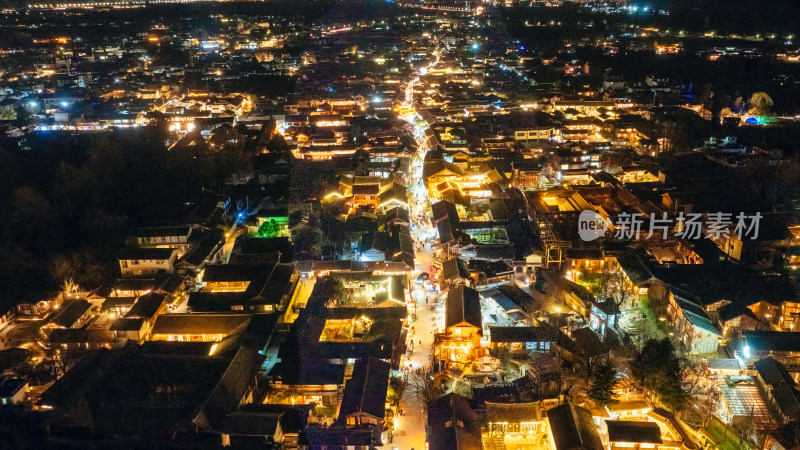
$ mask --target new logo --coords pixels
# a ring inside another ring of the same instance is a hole
[[[608,221],[595,211],[588,210],[584,210],[579,214],[578,225],[578,233],[581,239],[585,241],[592,241],[604,235],[608,229]]]

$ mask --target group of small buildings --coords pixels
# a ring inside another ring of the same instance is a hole
[[[196,276],[199,289],[188,292],[184,311],[172,312],[172,295],[157,287],[139,295],[125,313],[116,313],[109,326],[102,306],[106,300],[95,293],[64,300],[48,318],[42,330],[45,340],[66,355],[83,355],[46,392],[36,398],[32,409],[47,419],[49,441],[69,443],[113,441],[121,431],[130,441],[179,438],[200,445],[285,445],[305,448],[345,441],[365,447],[387,443],[391,438],[391,423],[386,409],[391,375],[399,369],[406,342],[408,276],[384,275],[367,271],[341,271],[317,278],[307,299],[298,305],[300,272],[296,263],[246,263],[233,257],[227,264],[207,264]],[[24,402],[27,385],[9,380],[2,382],[3,404]]]
[[[523,113],[504,103],[481,109],[480,101],[458,103],[448,98],[448,88],[470,89],[468,80],[482,77],[467,66],[455,67],[445,58],[413,88],[427,152],[423,161],[422,182],[430,203],[430,223],[437,235],[436,261],[428,275],[445,294],[445,328],[436,331],[433,359],[435,369],[472,389],[472,399],[449,394],[430,408],[429,419],[431,448],[486,448],[541,444],[556,448],[692,448],[715,441],[665,411],[646,411],[635,420],[606,420],[568,404],[555,408],[537,391],[537,406],[504,397],[496,404],[478,398],[477,392],[510,385],[491,356],[510,351],[514,369],[535,379],[550,360],[579,367],[588,359],[609,354],[608,341],[636,339],[646,316],[685,353],[705,359],[711,368],[727,351],[728,379],[712,370],[708,382],[718,384],[723,399],[715,415],[727,426],[738,426],[748,413],[759,415],[758,429],[791,423],[796,400],[793,376],[779,377],[770,382],[758,381],[764,366],[771,360],[795,370],[796,298],[786,277],[769,271],[792,246],[792,219],[777,213],[764,220],[759,236],[748,239],[734,233],[735,223],[727,225],[722,239],[708,221],[714,212],[694,194],[684,191],[685,176],[662,169],[652,158],[669,149],[655,138],[644,107],[631,98],[595,100],[566,100],[555,96],[532,108],[563,116],[557,123],[528,127],[508,126]],[[702,218],[699,239],[689,239],[676,225],[653,237],[652,217],[674,220],[692,213]],[[589,239],[580,234],[582,213],[592,212],[609,225],[607,231]],[[638,233],[616,225],[626,215],[645,219]],[[564,439],[563,423],[571,423],[572,436]],[[529,231],[536,237],[527,243],[518,230]],[[704,163],[719,164],[719,158],[710,155]],[[473,121],[487,125],[476,130]]]
[[[323,168],[309,176],[324,178],[323,189],[292,205],[284,198],[268,198],[255,206],[246,185],[233,186],[238,195],[218,201],[214,215],[232,217],[242,236],[227,236],[217,220],[194,221],[188,225],[140,228],[120,253],[118,281],[90,292],[65,292],[45,301],[19,303],[16,314],[43,322],[36,337],[61,359],[57,380],[42,394],[28,399],[29,380],[8,377],[0,383],[0,406],[29,402],[47,425],[47,439],[56,444],[180,441],[187,446],[354,448],[391,447],[398,405],[390,401],[403,374],[419,245],[435,249],[425,287],[444,295],[444,328],[434,330],[433,369],[468,385],[471,398],[451,392],[432,403],[427,412],[427,442],[432,450],[535,447],[559,450],[696,449],[704,434],[639,398],[592,411],[565,398],[560,366],[580,367],[593,358],[609,356],[609,342],[636,334],[624,319],[650,304],[674,341],[692,355],[706,357],[711,381],[719,386],[721,400],[716,416],[730,426],[754,416],[760,426],[790,426],[800,418],[800,395],[795,380],[800,361],[800,329],[795,333],[800,306],[782,278],[764,274],[785,248],[800,249],[786,234],[785,222],[759,239],[714,238],[707,224],[699,231],[705,239],[690,241],[667,229],[665,242],[655,242],[641,232],[621,240],[605,236],[591,242],[579,236],[581,212],[591,211],[610,223],[624,213],[673,218],[693,211],[709,216],[672,173],[662,171],[652,158],[670,150],[651,125],[650,91],[616,89],[613,82],[578,99],[553,91],[537,105],[511,104],[488,92],[500,72],[525,65],[517,56],[455,58],[456,38],[444,35],[441,50],[429,35],[407,37],[413,49],[381,48],[379,58],[363,47],[332,56],[325,40],[341,30],[313,29],[323,44],[300,55],[282,49],[284,40],[299,34],[295,25],[258,38],[271,24],[214,17],[222,31],[218,36],[195,36],[188,30],[138,36],[123,50],[112,45],[73,55],[73,65],[96,60],[119,61],[155,42],[180,44],[195,55],[216,51],[224,61],[199,70],[206,81],[238,80],[236,60],[254,58],[263,69],[293,75],[302,67],[333,61],[340,65],[366,57],[401,62],[437,60],[407,92],[400,87],[409,79],[388,71],[336,82],[343,94],[267,98],[240,91],[187,90],[176,79],[185,67],[157,67],[148,61],[99,76],[105,110],[86,121],[74,113],[93,90],[83,75],[67,79],[59,73],[36,74],[36,82],[17,82],[9,101],[32,112],[37,130],[97,131],[166,121],[172,148],[245,143],[263,157],[261,169],[245,176],[267,192],[287,181],[290,161]],[[325,235],[342,234],[342,243],[324,257],[295,259],[299,253],[290,228],[314,215],[331,219]],[[697,153],[715,163],[747,151],[727,142]],[[598,275],[618,277],[617,293],[596,295],[587,288]],[[491,355],[509,353],[519,377],[509,380]],[[421,214],[412,215],[414,191],[431,202]],[[570,76],[590,69],[569,61],[564,70]],[[683,51],[679,45],[655,45],[658,54]],[[417,119],[425,126],[395,121],[394,114]],[[273,139],[284,142],[287,148],[270,155]],[[776,432],[772,448],[790,448]],[[722,346],[731,350],[732,358],[716,358]],[[786,264],[793,269],[797,258],[787,252]],[[449,18],[434,23],[455,26]],[[423,168],[412,178],[413,164]],[[148,76],[145,86],[133,79]]]
[[[484,401],[476,401],[457,394],[448,394],[437,401],[430,407],[428,420],[429,428],[430,447],[436,449],[456,449],[473,450],[496,447],[547,448],[559,450],[589,449],[606,450],[621,448],[692,449],[700,448],[685,439],[687,431],[676,427],[680,427],[671,414],[663,410],[654,410],[642,402],[638,402],[615,406],[603,411],[593,411],[571,403],[559,403],[555,400],[542,402],[519,402],[515,403]]]

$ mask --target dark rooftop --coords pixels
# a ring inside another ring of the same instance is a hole
[[[555,450],[602,450],[604,449],[590,410],[568,403],[566,403],[549,410],[547,414],[555,444]]]
[[[473,401],[455,393],[451,393],[444,396],[435,401],[428,409],[428,425],[431,429],[430,438],[430,450],[448,450],[452,449],[469,450],[481,450],[481,443],[480,428],[477,415],[474,410],[476,406]]]
[[[167,299],[167,294],[156,292],[151,292],[139,297],[125,316],[125,318],[138,318],[151,319],[159,310]]]
[[[609,440],[613,442],[641,443],[650,444],[662,444],[660,427],[657,423],[644,421],[632,421],[606,420],[606,424],[608,429]]]
[[[180,334],[193,334],[197,335],[204,334],[220,334],[227,335],[245,327],[251,319],[251,315],[231,314],[164,314],[157,318],[152,331],[152,335],[163,334],[169,335]]]
[[[48,338],[49,342],[56,344],[83,343],[94,343],[98,344],[114,342],[115,337],[114,333],[108,330],[95,328],[65,328],[63,329],[56,329],[52,331]]]
[[[144,318],[118,318],[111,323],[110,328],[111,331],[137,331],[141,330],[144,323]]]
[[[465,279],[469,278],[469,270],[466,262],[459,258],[454,257],[447,260],[442,263],[442,277],[447,280],[455,279],[460,277]]]
[[[359,413],[367,414],[383,420],[385,413],[385,407],[390,371],[390,364],[375,358],[366,358],[356,362],[351,379],[346,383],[339,413],[340,419]]]
[[[50,318],[49,323],[52,323],[60,327],[67,328],[72,327],[80,317],[84,315],[93,306],[88,301],[81,299],[77,299],[75,300],[68,300],[64,301],[59,310]]]
[[[139,237],[150,237],[173,236],[188,236],[192,229],[188,226],[168,226],[164,227],[158,227],[138,228],[136,235]]]
[[[249,313],[244,308],[248,301],[248,294],[240,292],[224,292],[220,293],[210,292],[204,292],[193,292],[189,294],[188,307],[193,313],[206,313],[210,312],[217,313],[231,313],[233,306],[243,306],[242,313]]]
[[[259,278],[265,279],[267,275],[272,269],[274,265],[248,265],[226,264],[210,264],[205,267],[203,277],[203,281],[207,283],[214,282],[252,282]]]
[[[177,253],[177,249],[167,248],[132,248],[124,251],[123,255],[119,260],[167,260]]]
[[[482,320],[480,294],[474,289],[461,285],[449,290],[446,305],[446,327],[450,327],[465,323],[469,324],[477,328],[479,333],[481,333],[482,327]]]
[[[785,366],[781,363],[772,358],[769,357],[758,360],[754,364],[755,369],[765,384],[770,385],[774,387],[780,385],[787,385],[791,387],[795,386],[795,383]]]
[[[744,345],[747,345],[754,350],[762,351],[791,352],[796,352],[800,351],[800,332],[755,331],[744,331],[742,336]]]

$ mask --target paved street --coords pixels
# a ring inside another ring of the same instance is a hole
[[[237,221],[226,235],[225,243],[220,251],[220,255],[219,256],[221,261],[228,262],[236,240],[239,236],[247,232],[247,226],[240,226],[239,222]]]
[[[411,322],[411,326],[414,327],[414,334],[412,338],[414,342],[414,353],[406,365],[410,372],[428,365],[432,349],[434,329],[441,329],[444,323],[443,305],[435,311],[431,311],[430,303],[425,303],[425,290],[420,286],[416,286],[413,295],[417,305],[417,319]],[[400,407],[404,412],[404,416],[395,418],[395,434],[393,442],[390,446],[403,450],[414,449],[419,450],[424,449],[426,440],[425,427],[427,420],[424,406],[408,386],[401,401]],[[433,293],[428,294],[433,298]]]
[[[438,296],[438,292],[428,292],[434,289],[430,283],[420,284],[414,283],[412,298],[415,304],[410,307],[409,323],[411,327],[409,348],[413,348],[410,359],[405,362],[405,369],[410,373],[429,365],[433,347],[434,332],[442,329],[444,325],[444,301],[436,308],[434,302]],[[427,273],[434,259],[431,244],[434,240],[435,236],[428,220],[430,207],[425,186],[422,182],[422,161],[428,149],[422,141],[418,139],[420,159],[411,165],[409,179],[411,184],[409,205],[412,222],[412,235],[415,246],[416,271],[414,277],[421,273]],[[407,387],[401,400],[400,407],[404,415],[395,417],[395,429],[394,438],[389,447],[404,450],[414,449],[419,450],[425,449],[427,417],[425,407],[416,396],[411,387]],[[413,79],[407,90],[407,100],[409,104],[413,101]],[[417,121],[417,134],[418,138],[427,126],[424,122]]]

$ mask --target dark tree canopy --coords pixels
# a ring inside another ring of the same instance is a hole
[[[598,364],[595,368],[590,381],[590,386],[588,396],[600,406],[608,406],[617,403],[613,396],[613,390],[617,383],[617,371],[613,364],[608,360],[604,360]]]
[[[676,349],[667,337],[661,340],[651,339],[645,342],[641,350],[631,362],[631,368],[632,374],[637,381],[667,407],[675,411],[680,410],[684,405],[687,399],[681,384],[682,363],[680,357],[676,353]]]
[[[211,192],[218,191],[232,174],[248,167],[251,157],[239,146],[223,145],[213,149],[205,145],[165,147],[166,137],[162,128],[148,127],[142,129],[75,135],[54,132],[30,135],[30,151],[0,148],[0,198],[6,199],[0,206],[0,246],[5,250],[0,261],[0,306],[7,307],[23,299],[56,289],[69,277],[85,288],[95,288],[105,280],[118,275],[114,261],[124,244],[125,236],[137,227],[178,220],[186,217],[186,204],[197,204]]]

